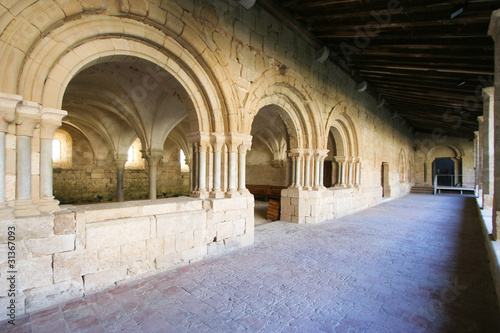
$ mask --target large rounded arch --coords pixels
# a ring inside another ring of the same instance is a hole
[[[203,63],[204,58],[214,58],[209,52],[204,52],[202,57],[192,53],[180,43],[181,38],[174,38],[151,26],[133,19],[108,16],[95,15],[68,22],[52,30],[34,44],[26,55],[26,60],[20,71],[17,92],[27,100],[37,102],[46,107],[60,109],[66,88],[74,76],[89,67],[102,62],[117,61],[134,63],[140,59],[148,61],[162,68],[176,79],[183,87],[189,96],[187,109],[191,113],[192,131],[211,132],[217,131],[226,132],[228,124],[223,115],[227,113],[227,104],[224,96],[232,96],[231,92],[223,94],[221,90],[226,86],[215,84],[215,74],[208,72],[206,68],[216,68],[216,59],[209,59],[210,67]],[[217,75],[224,75],[224,70],[218,69]],[[221,81],[228,81],[224,76]]]
[[[346,102],[340,102],[332,108],[328,115],[325,126],[325,132],[328,133],[332,127],[339,131],[342,135],[344,150],[344,156],[362,156],[361,147],[361,138],[358,134],[362,132],[358,124],[353,121],[354,113]],[[323,138],[325,141],[324,145],[327,145],[328,135]]]
[[[283,76],[276,71],[270,70],[264,73],[252,84],[251,88],[244,101],[244,111],[242,118],[241,131],[246,134],[250,133],[254,117],[264,107],[270,105],[274,105],[279,107],[283,119],[288,128],[293,129],[297,133],[290,133],[290,148],[320,149],[324,148],[321,138],[324,134],[321,124],[320,110],[312,93],[305,83],[298,77],[293,72],[289,71]]]

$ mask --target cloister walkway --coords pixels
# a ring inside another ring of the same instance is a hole
[[[124,284],[108,290],[17,318],[18,324],[12,332],[252,332],[500,332],[500,316],[486,255],[474,198],[468,196],[411,194],[406,197],[384,203],[352,215],[317,225],[301,225],[279,222],[265,224],[256,228],[256,244],[220,257],[211,258],[138,281]],[[4,321],[0,326],[0,332],[10,328]]]

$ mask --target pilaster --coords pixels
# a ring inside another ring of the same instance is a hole
[[[497,241],[500,239],[500,144],[494,144],[494,182],[493,205],[493,233],[492,231],[493,239]],[[500,91],[500,9],[492,13],[488,34],[493,38],[494,42],[495,78],[495,91]],[[500,142],[500,94],[495,94],[494,99],[494,118],[493,120],[494,124],[494,142],[496,143]]]
[[[67,115],[67,111],[46,108],[42,108],[41,112],[40,129],[40,199],[39,208],[41,212],[59,211],[59,201],[54,198],[53,193],[53,172],[52,145],[53,137],[56,130],[61,126],[63,117]]]
[[[6,190],[6,179],[7,163],[14,164],[10,169],[15,169],[15,160],[9,162],[6,158],[6,138],[9,125],[14,123],[15,119],[15,112],[17,104],[22,100],[22,97],[17,95],[0,94],[0,220],[8,220],[14,218],[14,208],[7,205]]]
[[[157,195],[156,196],[157,174],[157,167],[158,163],[163,156],[164,153],[163,150],[157,149],[148,149],[142,151],[142,155],[148,163],[149,171],[149,200],[155,200]]]
[[[16,189],[15,216],[24,216],[39,215],[40,211],[37,204],[33,202],[31,187],[32,181],[32,172],[31,163],[32,151],[31,140],[35,128],[40,126],[40,107],[38,103],[24,101],[17,104],[15,121],[16,127]]]

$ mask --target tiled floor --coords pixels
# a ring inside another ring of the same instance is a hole
[[[299,225],[279,222],[269,223],[256,228],[257,244],[221,257],[213,258],[146,279],[124,285],[18,318],[18,324],[12,332],[252,332],[500,332],[500,318],[473,197],[438,196],[415,194],[382,204],[359,213],[318,225]],[[10,328],[3,322],[0,332]]]

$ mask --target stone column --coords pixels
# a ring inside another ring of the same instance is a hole
[[[361,159],[360,157],[356,157],[354,158],[355,168],[355,173],[354,186],[358,186],[360,185],[361,171]]]
[[[482,179],[483,187],[482,185],[483,193],[483,209],[492,209],[493,203],[493,192],[494,182],[493,178],[494,174],[494,141],[493,137],[494,133],[494,115],[493,111],[494,105],[494,87],[490,87],[486,88],[483,88],[483,114],[484,120],[482,128],[483,130],[483,143],[482,141],[483,149],[483,172]]]
[[[54,133],[62,124],[62,118],[67,115],[67,111],[46,108],[42,108],[41,112],[40,135],[40,201],[39,208],[41,212],[59,211],[59,201],[54,198],[53,193],[53,170],[52,147]]]
[[[0,94],[0,220],[9,220],[14,218],[14,209],[8,206],[6,198],[6,151],[6,134],[8,129],[8,125],[14,122],[16,105],[22,100],[21,96],[14,95]]]
[[[327,156],[326,157],[326,152],[324,156],[320,156],[320,168],[319,179],[320,177],[319,183],[319,187],[322,188],[324,187],[324,162]]]
[[[295,184],[297,188],[301,188],[302,184],[301,173],[301,167],[302,157],[300,153],[297,153],[295,161]]]
[[[116,196],[118,202],[123,202],[124,200],[124,167],[126,163],[128,158],[128,154],[117,154],[119,155],[115,158],[117,169],[117,192]]]
[[[313,185],[315,189],[318,189],[320,186],[320,154],[317,152],[315,152],[314,157],[314,183]]]
[[[337,161],[338,165],[338,176],[337,183],[334,187],[346,187],[346,164],[347,158],[345,157],[334,157],[335,161]]]
[[[479,139],[478,146],[478,182],[478,196],[481,198],[480,203],[482,209],[483,207],[483,182],[484,176],[483,178],[484,168],[483,158],[484,156],[483,152],[484,146],[483,142],[484,140],[484,120],[483,116],[479,116],[478,118],[477,116],[478,126]]]
[[[494,95],[494,143],[495,141],[494,150],[494,181],[493,204],[493,230],[492,235],[494,240],[500,240],[500,144],[498,144],[500,141],[500,93]],[[500,91],[500,9],[493,12],[488,33],[494,39],[495,73],[495,91]]]
[[[157,180],[157,167],[158,163],[163,156],[163,150],[159,149],[150,149],[146,151],[142,151],[143,157],[147,160],[149,169],[149,200],[155,200],[157,196],[156,190]]]
[[[238,164],[239,162],[239,170],[238,187],[238,191],[242,194],[247,194],[249,193],[247,189],[246,188],[246,155],[248,150],[250,150],[251,146],[251,141],[249,142],[244,142],[240,145],[238,147],[239,159]]]
[[[228,171],[228,190],[224,196],[229,197],[239,196],[241,194],[237,191],[238,183],[238,175],[239,171],[238,158],[238,151],[239,147],[244,141],[245,136],[235,133],[230,133],[227,137],[228,158],[229,162]]]
[[[33,201],[31,189],[31,170],[31,140],[34,129],[40,125],[40,106],[36,103],[24,101],[18,104],[16,112],[16,175],[16,191],[15,216],[24,216],[39,215],[40,211],[37,205]]]
[[[295,154],[290,153],[288,154],[291,158],[292,162],[292,166],[291,181],[290,187],[295,187],[297,186],[296,177],[296,158],[297,158]]]
[[[475,159],[474,160],[475,180],[475,191],[476,197],[478,197],[478,193],[479,175],[479,146],[479,133],[478,131],[474,131],[474,155]]]
[[[199,148],[198,161],[199,159],[199,180],[198,178],[199,189],[200,195],[205,194],[206,194],[207,190],[207,182],[206,184],[207,178],[207,150],[208,148],[206,143],[200,143]]]
[[[304,153],[305,174],[304,175],[304,185],[305,189],[310,189],[310,177],[311,171],[310,173],[311,159],[311,153],[309,150],[305,150]]]
[[[224,144],[224,136],[219,134],[214,133],[212,136],[213,158],[213,188],[210,194],[210,197],[215,198],[220,198],[225,196],[221,189],[222,173],[222,160],[221,156],[222,152],[222,147]]]
[[[198,181],[199,169],[199,163],[198,159],[199,153],[198,143],[192,143],[192,155],[193,153],[192,161],[192,165],[193,165],[191,173],[191,179],[192,193],[193,195],[198,191],[199,187]]]

